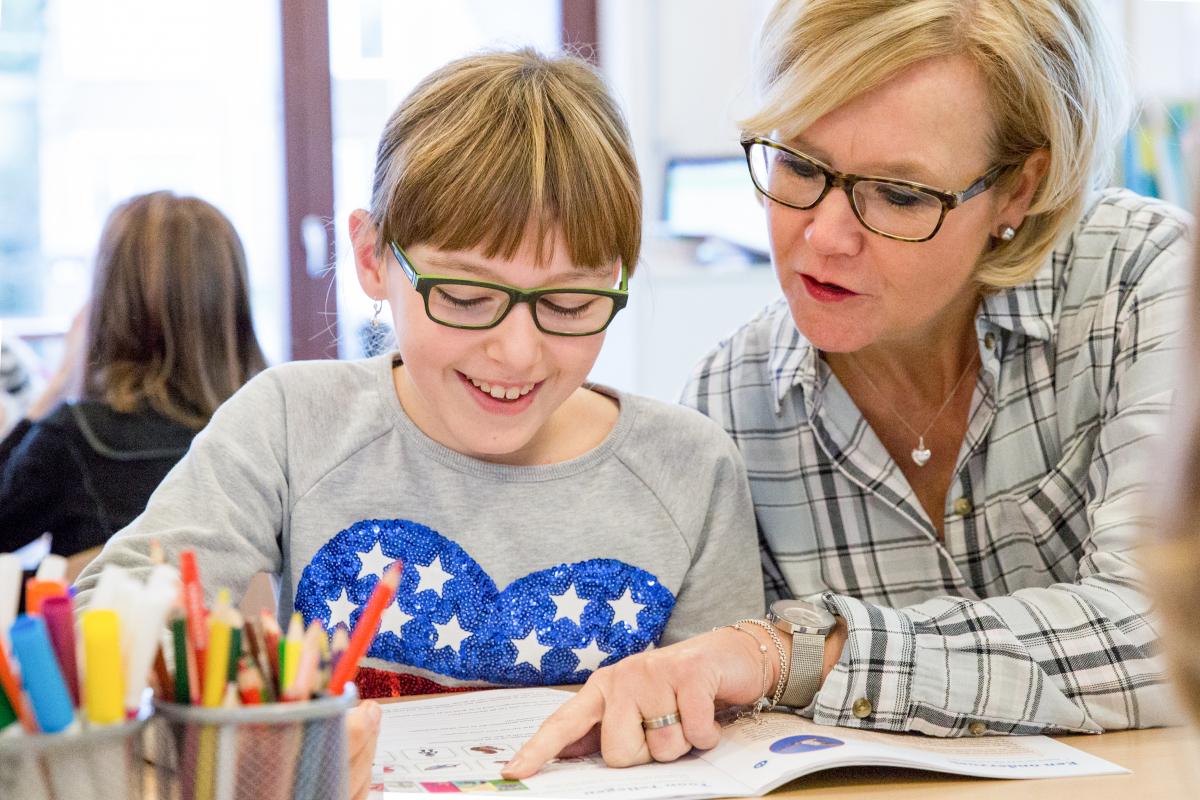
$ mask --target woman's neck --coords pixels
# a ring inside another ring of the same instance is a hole
[[[854,381],[851,376],[869,376],[869,382],[890,395],[895,392],[917,398],[924,404],[940,405],[958,383],[962,375],[979,353],[974,321],[980,300],[978,293],[972,292],[954,303],[927,324],[904,335],[879,341],[854,352],[842,353],[824,353],[823,357],[844,385]]]

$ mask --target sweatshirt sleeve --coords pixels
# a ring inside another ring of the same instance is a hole
[[[193,549],[210,603],[219,588],[227,588],[239,599],[257,572],[279,573],[282,565],[281,538],[287,523],[288,495],[288,442],[286,397],[278,378],[269,371],[256,377],[218,409],[206,428],[196,436],[187,455],[171,470],[150,499],[145,511],[109,541],[99,557],[86,568],[76,582],[80,604],[85,606],[103,568],[111,563],[128,569],[143,579],[151,568],[150,543],[157,539],[165,549],[169,562],[176,563],[181,549]]]
[[[745,466],[736,447],[726,434],[713,423],[711,439],[706,444],[706,459],[695,459],[696,473],[704,477],[695,496],[685,491],[681,498],[696,511],[697,526],[694,533],[684,531],[692,546],[691,566],[676,598],[676,603],[661,643],[666,645],[743,618],[761,616],[765,607],[754,512]]]

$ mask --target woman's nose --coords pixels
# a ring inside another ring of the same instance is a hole
[[[809,217],[803,233],[807,242],[819,255],[834,256],[846,256],[855,255],[861,249],[864,236],[868,233],[856,216],[848,193],[840,187],[832,187],[825,197],[815,206],[805,212]]]

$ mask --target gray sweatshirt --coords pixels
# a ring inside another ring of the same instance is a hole
[[[595,387],[618,399],[618,423],[602,443],[582,456],[557,464],[522,467],[487,463],[448,449],[423,434],[404,413],[393,387],[391,355],[363,361],[290,363],[264,371],[224,404],[151,498],[145,512],[114,537],[77,582],[82,605],[106,563],[148,572],[150,540],[159,539],[173,560],[184,547],[194,549],[209,599],[223,586],[239,597],[257,571],[278,575],[279,619],[284,623],[294,610],[327,626],[352,626],[388,564],[403,561],[403,578],[364,663],[407,678],[376,694],[464,685],[532,685],[582,682],[592,670],[656,643],[668,643],[763,610],[764,601],[754,518],[744,466],[734,444],[717,424],[693,410]]]

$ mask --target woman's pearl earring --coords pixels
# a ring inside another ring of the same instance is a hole
[[[1003,241],[1008,242],[1014,240],[1016,233],[1016,229],[1008,224],[1001,227],[999,234],[999,238]]]
[[[382,300],[377,300],[374,304],[374,315],[370,322],[372,329],[377,329],[380,324],[379,320],[383,304]]]

